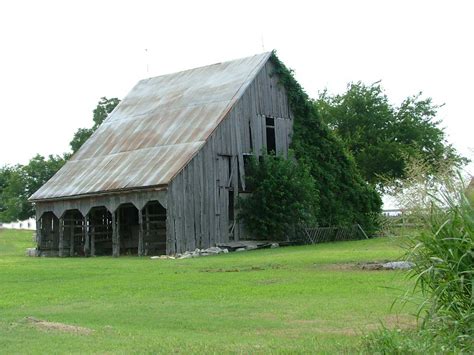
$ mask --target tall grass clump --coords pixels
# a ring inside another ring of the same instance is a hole
[[[421,321],[419,328],[415,331],[396,332],[385,329],[365,338],[365,349],[380,348],[382,353],[396,353],[401,349],[411,349],[415,352],[474,352],[474,286],[473,282],[474,266],[474,197],[473,185],[468,189],[460,174],[448,169],[436,176],[428,178],[423,165],[411,165],[410,179],[403,188],[398,190],[400,205],[409,211],[418,224],[418,231],[410,235],[407,244],[406,259],[415,264],[408,276],[414,280],[414,288],[405,294],[404,300],[418,303],[417,315]]]
[[[423,314],[423,324],[444,335],[455,336],[460,346],[467,345],[473,346],[474,324],[474,301],[473,296],[474,286],[473,282],[474,266],[474,201],[468,197],[468,193],[463,184],[457,183],[453,180],[446,180],[444,186],[435,194],[430,193],[429,210],[420,212],[420,217],[425,219],[425,229],[410,239],[408,257],[415,265],[410,275],[415,279],[415,288],[420,291],[424,299],[419,309]]]

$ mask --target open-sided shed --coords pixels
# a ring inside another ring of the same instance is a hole
[[[236,220],[235,204],[238,194],[248,193],[245,184],[245,159],[250,154],[259,155],[263,148],[286,156],[292,132],[292,116],[284,88],[279,84],[270,59],[272,53],[264,53],[250,57],[142,80],[138,83],[72,158],[45,184],[29,199],[36,204],[38,250],[44,255],[64,255],[135,254],[141,255],[172,254],[243,238],[243,229]]]

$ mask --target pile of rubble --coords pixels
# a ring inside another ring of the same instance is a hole
[[[152,256],[151,259],[183,259],[222,254],[225,254],[231,252],[239,252],[263,248],[275,248],[279,247],[279,243],[269,242],[241,241],[243,242],[231,242],[223,244],[218,244],[218,246],[212,247],[205,249],[201,249],[197,248],[193,251],[187,251],[181,254],[179,253],[174,256],[163,255],[159,256]]]
[[[371,262],[360,264],[359,265],[362,269],[367,270],[407,270],[412,269],[415,265],[414,263],[406,261],[392,261],[390,262]]]
[[[151,259],[183,259],[199,257],[203,256],[216,255],[229,252],[228,249],[223,249],[219,247],[212,247],[205,249],[201,249],[197,248],[193,251],[187,251],[182,254],[179,253],[174,256],[160,255],[162,256],[152,256]]]

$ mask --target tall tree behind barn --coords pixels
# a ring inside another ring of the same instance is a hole
[[[172,254],[243,238],[243,230],[235,219],[234,205],[238,195],[247,192],[245,184],[245,159],[248,154],[259,154],[265,148],[287,156],[293,123],[286,93],[274,74],[269,52],[250,57],[143,80],[138,83],[95,132],[56,175],[29,198],[36,204],[38,249],[44,255],[69,255]]]

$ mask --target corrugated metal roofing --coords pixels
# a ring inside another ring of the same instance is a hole
[[[136,189],[168,184],[171,180],[201,148],[207,139],[269,58],[270,53],[264,53],[250,57],[142,80],[138,83],[76,154],[45,184],[29,199],[34,200],[51,199],[90,194],[95,194],[126,189]]]

